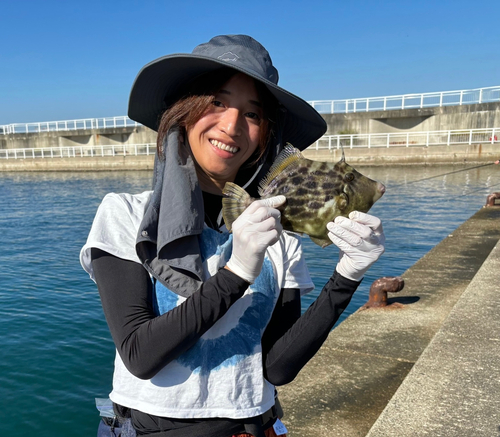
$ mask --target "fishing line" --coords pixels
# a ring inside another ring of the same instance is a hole
[[[397,185],[391,186],[389,187],[392,188],[397,188],[397,187],[409,185],[414,183],[421,182],[428,180],[445,176],[452,174],[470,170],[484,167],[489,166],[495,164],[493,161],[492,163],[484,164],[453,171],[432,176],[412,181],[401,183]]]
[[[455,201],[458,199],[471,195],[480,191],[487,190],[497,186],[500,186],[500,182],[498,183],[487,186],[474,189],[463,194],[450,197],[441,199],[439,200],[440,204],[446,204],[446,203],[451,201]],[[384,218],[384,222],[391,222],[400,221],[402,217],[391,217],[393,218],[387,217],[389,218]]]
[[[484,187],[483,187],[473,190],[470,191],[457,197],[462,197],[467,196],[469,195],[483,190],[492,188],[500,185],[500,181],[499,183]]]
[[[464,168],[466,169],[457,170],[441,174],[412,181],[392,186],[388,185],[388,188],[393,188],[400,187],[405,185],[428,180],[468,170],[485,167],[495,164],[494,162],[486,164]],[[471,190],[459,195],[455,195],[451,197],[441,199],[439,203],[445,203],[459,199],[476,193],[481,191],[488,190],[495,187],[500,186],[500,182],[496,183],[474,189]],[[392,221],[391,219],[385,220],[388,221]]]

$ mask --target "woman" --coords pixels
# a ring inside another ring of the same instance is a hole
[[[325,122],[309,104],[278,86],[278,74],[266,50],[256,40],[244,35],[219,36],[195,48],[192,54],[167,55],[145,66],[136,79],[130,96],[129,116],[158,132],[153,190],[138,195],[108,194],[100,205],[87,241],[81,253],[81,263],[97,283],[105,315],[117,350],[111,398],[119,414],[128,417],[137,435],[226,437],[251,435],[261,437],[284,435],[275,387],[290,382],[319,348],[347,304],[367,269],[382,254],[384,237],[379,219],[358,212],[329,224],[330,237],[343,254],[333,274],[314,304],[301,317],[300,296],[314,288],[303,258],[299,236],[282,231],[278,207],[287,200],[282,196],[253,202],[233,224],[230,235],[221,220],[222,189],[228,180],[242,185],[252,194],[286,141],[303,150],[326,132]]]

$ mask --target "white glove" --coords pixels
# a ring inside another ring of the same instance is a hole
[[[272,198],[258,200],[249,205],[243,213],[236,219],[232,225],[233,239],[233,247],[232,254],[226,266],[230,270],[237,275],[248,282],[253,283],[261,271],[266,250],[271,245],[277,242],[282,231],[282,226],[280,222],[281,214],[276,208],[287,202],[285,196],[280,195]]]
[[[340,250],[340,258],[336,268],[337,272],[346,278],[356,281],[360,281],[369,268],[384,252],[385,237],[380,219],[374,216],[357,211],[354,211],[349,214],[349,218],[339,216],[334,221],[327,224],[327,229],[330,231],[328,235],[331,240]]]

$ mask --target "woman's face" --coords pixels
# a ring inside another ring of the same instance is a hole
[[[216,94],[213,103],[205,113],[192,127],[187,129],[187,135],[191,150],[197,165],[197,173],[202,190],[216,194],[220,193],[226,182],[234,180],[240,167],[254,152],[258,146],[261,121],[263,114],[262,106],[253,79],[239,72],[226,82]]]

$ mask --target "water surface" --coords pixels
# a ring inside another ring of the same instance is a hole
[[[98,417],[93,398],[107,396],[111,388],[114,349],[101,308],[96,287],[79,265],[78,255],[90,228],[97,206],[107,192],[139,192],[150,189],[150,172],[101,172],[92,173],[0,173],[0,266],[0,332],[2,356],[0,363],[1,435],[12,437],[31,435],[44,436],[95,436]],[[409,167],[389,168],[375,167],[361,169],[365,174],[386,184],[387,192],[371,211],[383,220],[387,240],[386,252],[378,263],[370,270],[343,317],[347,316],[366,302],[369,286],[374,279],[382,276],[399,275],[459,225],[484,205],[487,195],[500,188],[500,166],[489,166],[431,179],[415,184],[410,182],[458,169],[455,167]],[[308,307],[333,271],[338,254],[333,245],[322,250],[306,238],[304,243],[307,262],[317,290],[303,301],[303,310]]]

